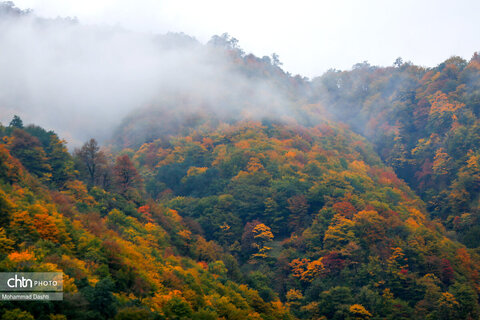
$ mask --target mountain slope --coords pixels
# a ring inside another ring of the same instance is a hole
[[[193,130],[190,135],[171,139],[161,139],[142,145],[133,157],[146,179],[147,190],[152,196],[190,220],[195,232],[219,243],[237,258],[248,281],[266,300],[277,291],[288,303],[297,316],[307,318],[323,317],[338,319],[354,317],[363,312],[365,317],[396,319],[420,319],[440,317],[444,313],[458,319],[478,316],[477,296],[479,287],[477,255],[470,253],[461,245],[445,237],[445,230],[442,225],[429,220],[423,202],[389,169],[384,166],[365,140],[342,126],[327,123],[313,128],[279,124],[247,122],[201,130]]]
[[[135,202],[112,190],[108,192],[98,187],[87,188],[84,183],[71,177],[59,187],[49,183],[49,175],[42,172],[31,174],[11,153],[10,148],[22,155],[23,163],[30,164],[27,160],[40,160],[36,166],[43,164],[39,158],[33,158],[31,143],[21,152],[19,137],[39,143],[37,139],[27,133],[32,127],[23,129],[10,127],[5,130],[15,134],[4,137],[9,143],[0,145],[0,271],[60,271],[65,273],[65,301],[55,302],[2,302],[0,312],[5,317],[18,317],[21,309],[40,319],[55,315],[64,315],[69,319],[208,319],[224,318],[233,319],[287,319],[292,318],[279,300],[274,297],[268,303],[258,296],[258,292],[241,283],[235,259],[223,251],[218,245],[192,233],[177,212],[150,201]],[[42,145],[36,145],[37,154],[43,155],[45,163],[51,162],[50,152],[43,152]],[[71,156],[63,149],[66,162],[71,161]],[[37,127],[36,132],[46,133]]]
[[[70,154],[56,133],[31,125],[27,126],[16,116],[7,127],[0,126],[0,271],[62,271],[66,274],[65,301],[27,304],[14,302],[0,304],[2,319],[103,319],[479,319],[479,205],[480,167],[478,118],[479,112],[480,60],[477,54],[468,62],[455,56],[434,68],[424,68],[397,60],[393,67],[375,67],[362,62],[349,71],[331,71],[312,81],[283,71],[276,55],[260,58],[242,51],[230,35],[214,36],[205,46],[185,34],[141,35],[116,28],[88,27],[70,19],[41,19],[8,3],[0,4],[1,46],[5,49],[2,108],[20,110],[39,121],[62,119],[56,124],[79,138],[95,132],[103,139],[115,121],[130,111],[114,134],[111,145],[101,147],[93,138]],[[53,78],[34,78],[31,70],[48,70]],[[65,118],[57,113],[67,109]]]
[[[395,169],[396,173],[421,195],[427,204],[432,217],[441,219],[448,229],[455,231],[461,241],[471,248],[480,246],[479,230],[480,168],[478,149],[480,142],[479,120],[480,108],[480,56],[475,53],[469,62],[459,57],[452,57],[434,68],[423,68],[398,60],[395,67],[376,67],[365,64],[361,64],[351,71],[338,72],[332,71],[314,80],[312,84],[316,93],[316,101],[320,101],[338,114],[337,118],[350,124],[356,130],[369,138],[384,161]]]

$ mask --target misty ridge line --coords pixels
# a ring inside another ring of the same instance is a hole
[[[127,31],[122,29],[83,25],[72,19],[41,19],[31,13],[14,8],[12,3],[3,3],[1,7],[0,34],[0,120],[7,123],[15,113],[25,120],[55,130],[72,144],[77,145],[91,136],[104,141],[125,116],[139,108],[152,107],[178,110],[180,114],[203,111],[227,117],[242,114],[246,116],[280,116],[287,113],[288,98],[271,82],[266,79],[246,75],[232,61],[232,50],[236,50],[236,40],[227,36],[211,38],[217,42],[212,45],[203,45],[193,38],[182,34],[152,35]]]
[[[195,115],[233,121],[245,119],[261,120],[265,118],[311,124],[324,118],[342,120],[361,128],[365,119],[355,118],[358,114],[344,114],[351,106],[337,107],[335,97],[324,82],[340,73],[336,69],[312,80],[283,71],[277,56],[258,58],[251,54],[246,55],[238,46],[238,40],[227,35],[213,36],[209,44],[202,44],[192,37],[182,34],[155,35],[130,31],[117,27],[83,25],[73,18],[44,19],[31,12],[18,9],[10,2],[2,2],[0,6],[0,99],[0,121],[7,124],[15,113],[22,117],[26,123],[33,123],[54,131],[69,142],[69,148],[78,146],[93,136],[102,143],[111,139],[112,133],[127,129],[144,135],[146,131],[165,134]],[[302,108],[311,104],[322,104],[322,109],[314,117]],[[356,65],[351,69],[374,68],[365,62]],[[139,120],[134,124],[129,124],[130,119]],[[403,79],[399,80],[396,86],[400,86]]]

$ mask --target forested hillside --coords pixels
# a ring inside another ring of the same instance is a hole
[[[480,187],[479,162],[480,128],[479,124],[480,104],[480,57],[476,52],[469,62],[459,57],[452,57],[434,68],[422,68],[398,59],[394,66],[386,68],[371,66],[367,63],[359,64],[350,71],[331,71],[311,82],[317,95],[315,100],[320,100],[336,114],[337,118],[348,123],[357,131],[369,138],[384,161],[395,170],[399,177],[408,182],[426,202],[432,218],[439,218],[449,230],[453,230],[458,238],[469,247],[474,248],[480,247],[479,195]]]
[[[381,162],[367,142],[344,127],[327,123],[311,128],[282,124],[246,122],[201,130],[192,130],[190,135],[143,144],[136,152],[126,149],[114,157],[91,140],[71,156],[55,134],[34,126],[25,126],[17,116],[8,127],[3,127],[2,166],[2,270],[62,271],[66,274],[65,301],[33,304],[4,303],[4,308],[19,312],[18,306],[34,315],[63,314],[69,319],[149,317],[214,319],[279,318],[412,318],[439,317],[442,313],[446,319],[477,317],[478,257],[444,236],[445,228],[427,218],[423,202]]]
[[[1,302],[2,319],[43,319],[214,319],[223,317],[230,319],[290,319],[289,312],[276,295],[271,296],[268,302],[262,299],[257,291],[243,284],[237,261],[219,245],[193,232],[177,212],[144,196],[141,180],[128,156],[118,156],[113,164],[109,162],[93,140],[73,157],[67,152],[65,145],[55,134],[34,126],[24,127],[20,119],[16,117],[8,127],[0,127],[3,137],[0,146],[0,209],[1,217],[0,240],[0,271],[64,271],[64,302]],[[107,187],[105,178],[100,182],[99,172],[112,181]],[[111,174],[105,174],[105,166],[111,166]]]
[[[466,305],[476,300],[477,275],[476,256],[472,257],[464,247],[446,238],[443,225],[428,220],[423,202],[392,171],[385,167],[366,141],[343,127],[327,123],[311,128],[296,126],[247,122],[212,130],[194,131],[188,136],[165,141],[161,139],[141,146],[132,156],[146,178],[146,190],[154,198],[188,218],[194,232],[217,242],[234,255],[251,285],[268,301],[277,294],[286,301],[296,316],[309,319],[322,317],[338,319],[353,317],[411,319],[440,318],[443,314],[447,319],[477,317],[476,303],[467,311]],[[457,300],[466,296],[470,302]]]
[[[361,63],[346,71],[332,70],[312,80],[283,71],[277,54],[260,58],[242,51],[236,39],[224,33],[203,44],[185,34],[139,35],[120,30],[84,27],[74,19],[43,19],[2,2],[0,10],[0,44],[7,43],[21,30],[30,36],[31,29],[46,48],[53,43],[57,51],[40,54],[38,60],[53,61],[63,54],[73,60],[51,65],[58,76],[72,72],[98,85],[92,101],[86,92],[74,91],[74,112],[85,107],[91,123],[73,113],[63,120],[77,125],[66,129],[60,113],[58,123],[74,142],[68,145],[57,133],[23,121],[24,116],[35,119],[37,108],[56,116],[65,100],[50,100],[58,104],[51,110],[43,104],[25,108],[34,98],[22,98],[21,87],[34,81],[16,71],[0,99],[0,108],[29,110],[0,125],[0,271],[58,271],[64,273],[64,301],[43,302],[0,302],[0,319],[265,319],[480,319],[480,264],[480,57],[476,54],[468,61],[456,56],[431,69],[398,59],[390,68]],[[138,61],[122,51],[120,70],[98,76],[78,69],[98,53],[79,50],[71,58],[69,43],[87,39],[110,53],[135,39]],[[148,96],[143,100],[125,100],[120,88]],[[119,87],[109,87],[106,80],[119,81]],[[61,99],[73,92],[54,91]],[[116,116],[118,120],[115,130],[108,127]]]

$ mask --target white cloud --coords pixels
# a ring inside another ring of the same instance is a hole
[[[15,3],[22,8],[33,8],[38,14],[51,17],[62,16],[76,16],[84,23],[119,25],[129,29],[159,33],[170,31],[183,32],[192,35],[205,42],[214,34],[228,32],[240,40],[240,45],[247,51],[260,56],[278,53],[287,71],[308,76],[319,75],[330,68],[346,69],[358,62],[369,60],[372,64],[389,65],[399,56],[418,64],[429,66],[435,65],[452,55],[458,55],[469,58],[474,51],[480,50],[477,33],[480,28],[479,12],[480,2],[471,0],[447,1],[443,0],[405,1],[372,0],[364,1],[353,0],[293,1],[255,1],[251,0],[237,1],[213,0],[198,1],[178,0],[19,0]]]

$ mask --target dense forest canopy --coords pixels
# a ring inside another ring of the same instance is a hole
[[[28,108],[29,99],[11,99],[26,87],[6,85],[9,74],[0,78],[10,95],[1,95],[0,108],[16,110],[15,101],[22,105],[19,113],[0,126],[0,271],[60,271],[64,273],[64,300],[59,302],[0,302],[0,319],[479,319],[480,315],[480,153],[480,57],[475,52],[469,61],[455,56],[430,69],[397,59],[390,67],[371,66],[365,61],[346,71],[333,70],[311,80],[284,71],[277,55],[260,58],[244,52],[230,35],[215,36],[205,45],[182,33],[137,40],[164,59],[167,51],[192,60],[189,67],[178,69],[170,88],[161,87],[172,73],[162,74],[162,67],[151,71],[160,74],[150,89],[156,94],[148,103],[117,109],[125,115],[114,131],[108,122],[110,138],[96,137],[90,126],[83,127],[85,140],[70,147],[57,132],[23,122],[36,117],[39,104]],[[22,25],[47,42],[60,26],[79,37],[101,33],[107,50],[115,38],[122,44],[136,37],[126,31],[89,29],[72,19],[45,20],[10,3],[0,4],[0,27],[8,32],[0,36],[0,46],[13,43],[10,37]],[[126,86],[98,87],[101,99]],[[89,100],[78,99],[72,110]],[[103,101],[110,108],[117,98]],[[82,121],[72,112],[70,121]],[[20,73],[14,81],[24,81]],[[179,59],[173,68],[187,60]]]
[[[479,213],[478,162],[480,99],[480,57],[476,52],[469,61],[456,57],[451,57],[437,67],[429,69],[420,67],[398,60],[394,66],[385,68],[375,67],[365,64],[350,71],[342,72],[333,71],[313,80],[313,84],[320,100],[338,112],[337,117],[350,124],[354,130],[366,136],[373,144],[385,163],[395,169],[398,176],[406,181],[425,200],[432,218],[440,219],[448,229],[457,231],[456,236],[469,247],[474,248],[480,246],[479,229]]]

